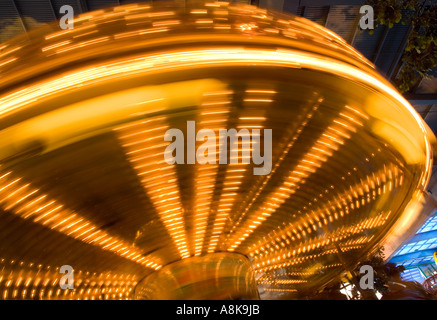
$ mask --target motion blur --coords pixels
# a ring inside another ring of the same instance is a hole
[[[275,299],[286,293],[288,298],[297,298],[321,288],[332,279],[340,278],[367,255],[410,228],[424,201],[423,194],[431,174],[434,135],[414,109],[374,68],[370,62],[333,32],[304,18],[272,12],[252,6],[224,2],[188,2],[187,6],[179,3],[132,4],[81,14],[74,19],[74,28],[61,30],[54,23],[0,44],[0,271],[0,296],[5,299]],[[195,121],[197,130],[210,132],[207,142],[215,146],[226,145],[226,162],[220,161],[219,148],[207,148],[203,139],[196,139],[191,147],[202,152],[211,162],[188,162],[189,151],[182,155],[183,162],[166,162],[164,155],[173,140],[164,138],[169,129],[177,129],[186,137],[188,121]],[[235,142],[241,152],[230,152],[230,145],[220,141],[219,129],[258,131],[259,137],[246,144],[242,136]],[[258,164],[245,159],[254,149],[265,150],[264,141],[271,141],[271,171],[255,175]],[[65,264],[74,268],[74,289],[61,289],[59,268]],[[267,129],[271,129],[271,138],[264,136]]]

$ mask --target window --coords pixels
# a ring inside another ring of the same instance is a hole
[[[423,233],[425,232],[437,230],[437,214],[435,213],[434,212],[434,216],[428,219],[428,221],[419,229],[417,233]]]

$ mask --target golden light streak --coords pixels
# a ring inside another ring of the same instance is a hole
[[[144,121],[140,121],[121,127],[115,128],[119,138],[129,160],[132,164],[138,175],[145,190],[148,195],[173,241],[182,259],[190,256],[186,232],[182,205],[180,199],[179,188],[176,182],[177,178],[174,166],[168,165],[164,160],[164,154],[165,148],[172,142],[158,143],[151,143],[151,141],[162,141],[166,131],[169,127],[166,121],[166,117],[157,117]],[[150,138],[144,138],[145,135]],[[157,195],[153,194],[159,191]]]
[[[304,120],[300,125],[296,132],[289,139],[288,143],[286,147],[283,151],[282,154],[277,162],[273,167],[271,172],[262,182],[261,186],[259,186],[256,194],[250,200],[248,204],[243,203],[244,205],[244,211],[240,214],[239,218],[233,226],[231,230],[231,234],[236,230],[242,220],[249,211],[254,203],[265,187],[269,181],[272,176],[280,165],[284,160],[286,156],[297,140],[303,129],[307,125],[309,121],[312,117],[314,112],[318,109],[319,105],[317,103],[310,111],[306,116]],[[323,102],[323,98],[319,98],[317,102],[319,103]],[[263,217],[260,218],[263,219]]]
[[[14,173],[9,172],[0,176],[0,204],[5,208],[24,219],[32,219],[32,221],[86,243],[95,245],[104,250],[110,251],[123,257],[143,265],[157,270],[162,266],[153,259],[149,259],[143,256],[138,248],[134,247],[120,239],[118,239],[101,230],[91,222],[80,216],[76,213],[67,209],[63,209],[63,205],[49,199],[47,194],[40,195],[39,190],[34,188],[28,183],[26,184],[21,182],[22,178],[13,179]],[[135,253],[137,254],[137,258],[129,258]],[[104,245],[107,241],[112,241],[110,245]],[[85,237],[84,234],[92,232],[89,236]],[[79,230],[86,228],[85,231],[79,232]],[[122,247],[122,251],[119,247]]]
[[[309,168],[310,160],[305,156],[298,163],[302,163],[305,159],[307,166],[301,165],[297,165],[296,168],[303,168],[305,172],[302,172],[298,170],[291,170],[289,175],[282,185],[279,186],[266,197],[267,200],[257,210],[251,214],[249,212],[249,217],[240,228],[240,231],[235,233],[229,240],[229,244],[228,251],[233,251],[256,229],[266,220],[288,199],[295,193],[299,185],[304,184],[307,178],[318,169],[321,167],[322,163],[328,160],[328,158],[314,166],[314,168]],[[321,136],[312,149],[323,153],[330,157],[334,154],[326,150],[326,147],[334,150],[338,149],[337,145],[343,145],[343,140],[339,137],[333,137],[329,126]],[[352,125],[346,124],[349,130],[355,130]],[[331,142],[325,142],[327,134]],[[337,120],[333,120],[334,123],[339,121]]]
[[[395,166],[389,166],[389,167],[381,170],[374,175],[369,176],[365,179],[362,179],[360,183],[353,186],[349,186],[348,190],[335,196],[332,200],[327,201],[319,210],[310,212],[304,215],[300,220],[296,221],[281,229],[267,235],[266,239],[279,239],[278,243],[282,241],[283,237],[288,237],[290,241],[294,241],[295,237],[300,238],[303,236],[302,231],[307,227],[301,228],[309,222],[314,230],[321,228],[324,220],[326,221],[326,215],[332,219],[332,211],[337,212],[336,210],[338,210],[341,217],[347,214],[355,208],[359,208],[360,205],[356,206],[353,203],[361,199],[365,204],[377,199],[371,196],[372,192],[380,187],[380,183],[376,183],[378,175],[379,176],[383,177],[384,185],[390,184],[399,174]],[[264,246],[266,242],[259,242],[255,245],[250,247],[250,253],[258,250]],[[363,231],[358,227],[366,224],[368,222],[363,222],[356,226],[355,232],[356,230]],[[354,194],[353,198],[349,195]],[[391,178],[386,177],[391,175]],[[353,229],[348,232],[354,231]],[[299,228],[301,231],[297,231]]]
[[[204,243],[208,226],[207,225],[212,210],[213,196],[213,192],[216,187],[216,180],[209,178],[216,176],[218,172],[218,165],[214,164],[207,164],[199,167],[196,171],[195,182],[196,190],[194,219],[193,224],[195,229],[194,244],[194,255],[199,256],[202,252],[206,251]],[[228,115],[230,111],[228,105],[230,102],[229,98],[233,91],[225,91],[221,92],[210,92],[204,93],[205,100],[202,102],[199,120],[199,129],[211,127],[207,126],[212,123],[219,127],[226,128],[226,124],[228,120]],[[216,138],[214,145],[219,145],[219,130],[214,130]],[[214,252],[211,244],[206,252]],[[218,154],[216,151],[215,155],[216,163],[218,163]],[[211,237],[216,237],[213,230]],[[223,96],[228,99],[223,100]],[[224,114],[227,117],[223,118]],[[219,99],[217,100],[210,100],[212,99]],[[205,193],[207,196],[203,196]],[[203,110],[208,110],[207,112]]]
[[[74,268],[75,280],[75,289],[61,289],[58,286],[60,273],[59,272],[59,267],[39,264],[37,267],[32,263],[21,261],[17,267],[18,261],[8,261],[3,258],[1,260],[0,285],[3,279],[8,279],[5,284],[6,290],[2,291],[2,296],[8,296],[9,289],[13,291],[12,298],[20,296],[20,299],[32,299],[37,293],[40,298],[51,299],[71,299],[72,296],[83,299],[102,299],[102,293],[106,291],[123,292],[118,296],[124,299],[133,299],[131,294],[138,280],[136,275],[129,274],[106,272],[95,273]]]
[[[116,74],[124,70],[124,76],[135,70],[141,69],[151,71],[158,69],[166,69],[170,63],[175,69],[174,61],[182,67],[219,64],[219,65],[242,64],[248,64],[255,62],[260,65],[265,65],[269,66],[278,65],[283,65],[293,68],[297,65],[304,67],[337,74],[341,76],[365,82],[368,85],[386,93],[408,110],[425,135],[423,142],[425,147],[425,155],[426,159],[430,159],[430,141],[428,139],[428,131],[424,125],[422,119],[402,96],[387,84],[355,67],[338,63],[337,61],[326,58],[320,60],[316,54],[305,53],[289,50],[281,49],[274,52],[261,50],[247,49],[249,48],[239,49],[229,48],[206,49],[199,51],[178,52],[164,54],[148,57],[148,60],[135,60],[122,61],[126,68],[122,68],[118,63],[114,69],[109,65],[102,66],[106,71],[100,70],[102,67],[96,67],[88,71],[93,78],[103,78],[110,74]],[[46,93],[39,88],[36,92],[29,87],[25,95],[19,99],[20,92],[9,95],[7,100],[0,98],[1,110],[0,115],[22,108],[20,101],[35,101],[34,94],[41,95]],[[70,78],[76,74],[72,74],[52,81],[61,81],[68,84],[64,90],[69,88],[74,81]],[[428,181],[430,173],[430,160],[426,162],[426,169],[421,182],[424,184]],[[163,59],[169,63],[164,66],[154,60],[160,60]],[[51,91],[58,86],[49,86]]]
[[[207,253],[211,253],[216,250],[220,237],[228,221],[231,211],[234,206],[236,199],[234,192],[223,189],[217,205],[215,220],[211,234]],[[230,164],[227,169],[223,185],[227,187],[239,187],[243,181],[244,175],[239,173],[245,173],[247,169],[247,164],[242,168],[243,164],[238,164],[234,165]],[[247,120],[253,121],[256,125],[248,126],[251,127],[264,127],[260,124],[266,120],[266,116],[253,117],[244,115],[239,117],[240,122]],[[248,128],[247,125],[243,126],[237,125],[237,128],[242,127]],[[238,159],[243,159],[243,156],[238,155]],[[249,108],[246,112],[250,112]],[[252,147],[252,140],[251,145]]]

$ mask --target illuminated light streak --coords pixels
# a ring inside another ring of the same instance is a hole
[[[253,223],[257,220],[261,220],[263,222],[269,217],[288,199],[295,193],[297,186],[288,189],[288,194],[284,194],[283,190],[287,190],[287,184],[284,183],[269,194],[266,198],[271,199],[277,202],[272,204],[269,200],[260,205],[259,209],[252,213],[246,220],[244,225],[240,228],[240,232],[236,232],[229,240],[228,251],[233,251],[240,246],[243,241],[258,227],[262,224],[260,223]],[[291,179],[301,185],[303,184],[311,173],[315,173],[317,169],[321,167],[321,163],[320,166],[315,166],[315,168],[310,168],[307,166],[303,166],[308,173],[297,170],[292,170],[286,181]],[[311,149],[319,151],[331,157],[334,154],[318,147],[314,146]],[[315,143],[326,145],[330,148],[337,150],[337,146],[334,146],[325,142],[321,138]],[[336,143],[341,145],[342,139],[336,138]],[[243,235],[241,230],[248,230],[249,228],[250,232]],[[305,156],[299,160],[300,164],[306,157]],[[326,129],[325,131],[321,136],[326,133],[329,129]],[[282,197],[278,197],[278,195],[282,195]],[[337,120],[333,120],[335,123]],[[295,166],[299,168],[299,165]]]
[[[118,127],[113,130],[118,133],[118,137],[124,149],[129,161],[136,164],[133,168],[141,179],[143,187],[174,243],[182,259],[190,257],[190,253],[188,249],[187,237],[185,233],[185,223],[183,217],[183,210],[180,198],[180,193],[176,181],[176,174],[174,166],[168,165],[164,159],[157,161],[153,159],[156,154],[153,150],[160,145],[165,148],[172,142],[167,142],[160,144],[153,144],[153,140],[162,140],[168,127],[165,117],[158,117],[143,121],[138,121],[125,126]],[[154,131],[155,136],[148,138],[141,138],[141,135],[146,134]],[[165,194],[174,196],[160,200]],[[166,191],[157,194],[157,189]],[[139,157],[131,155],[140,153]],[[144,168],[149,168],[145,171],[144,172]]]
[[[171,25],[178,25],[182,22],[179,20],[164,20],[162,21],[156,21],[151,24],[155,27],[157,27]]]
[[[272,238],[285,236],[292,231],[296,233],[294,228],[298,228],[302,229],[302,226],[313,219],[317,221],[324,218],[324,212],[329,212],[330,209],[335,207],[335,203],[343,202],[346,208],[349,207],[347,203],[344,199],[348,196],[350,192],[361,189],[364,184],[363,180],[362,182],[353,186],[349,186],[350,191],[346,191],[342,194],[338,195],[335,195],[333,199],[329,201],[322,207],[315,212],[313,210],[310,215],[306,215],[312,218],[301,218],[300,221],[295,222],[284,228],[277,230],[273,233],[269,233],[266,237],[267,239]],[[258,244],[250,248],[250,252],[257,250],[264,246],[267,242],[259,242]],[[364,199],[377,186],[373,186],[372,190],[368,190],[368,192],[362,195],[362,199]],[[338,208],[343,211],[343,207],[339,205]],[[382,174],[382,170],[377,174]],[[314,220],[311,224],[315,225]],[[389,212],[386,217],[386,219],[388,218]],[[378,219],[381,217],[378,215]],[[370,219],[365,221],[371,221]],[[369,175],[367,178],[370,179]]]
[[[276,94],[279,92],[272,90],[262,90],[260,89],[258,90],[251,89],[249,90],[244,91],[247,93],[252,93],[269,94]]]
[[[244,202],[244,210],[235,224],[232,226],[231,233],[232,234],[234,230],[238,227],[244,216],[248,213],[252,206],[255,201],[261,193],[264,188],[267,184],[271,177],[275,172],[285,158],[289,151],[292,147],[305,126],[306,126],[308,122],[312,117],[313,113],[317,110],[318,106],[319,105],[315,105],[307,115],[305,120],[301,123],[295,134],[288,141],[288,143],[282,154],[277,162],[274,166],[270,174],[263,180],[262,185],[258,189],[257,193],[251,199],[250,203],[247,206]],[[264,216],[268,216],[270,214],[262,212],[260,219],[264,219]],[[324,100],[319,97],[318,102],[320,103]],[[295,185],[288,183],[290,182],[285,182],[285,185]]]
[[[88,24],[81,26],[77,26],[73,29],[68,29],[64,30],[45,36],[45,40],[50,40],[58,37],[67,35],[71,33],[76,33],[81,32],[88,29],[94,29],[96,28],[96,24]],[[79,22],[85,20],[85,18],[90,16],[79,16],[81,17],[77,17],[74,19],[74,23]]]
[[[199,19],[195,21],[195,23],[200,24],[210,24],[214,23],[214,21],[209,19]]]
[[[61,53],[77,49],[92,45],[99,44],[110,40],[110,37],[106,36],[103,37],[94,39],[81,42],[80,42],[76,44],[72,44],[69,46],[65,48],[56,50],[56,53]]]
[[[7,60],[2,62],[1,60],[0,62],[0,67],[4,66],[17,60],[19,58],[14,57],[12,58],[11,58]]]
[[[196,191],[196,195],[195,199],[196,205],[193,223],[195,229],[194,246],[195,256],[199,255],[206,250],[205,247],[205,239],[207,231],[207,220],[208,220],[212,210],[211,206],[213,198],[213,192],[216,187],[217,181],[215,180],[211,182],[208,177],[217,175],[219,166],[215,164],[209,164],[205,167],[199,167],[196,171],[195,179]],[[203,101],[200,108],[208,108],[208,112],[206,112],[201,109],[199,122],[200,126],[211,123],[222,123],[225,128],[228,117],[219,119],[207,120],[217,115],[229,114],[230,110],[222,107],[223,104],[227,105],[231,102],[229,100],[221,101],[212,101],[208,99],[223,95],[230,96],[234,91],[225,91],[223,92],[207,93],[203,95],[207,100]],[[216,129],[215,141],[213,141],[214,145],[218,144],[219,138],[218,129]],[[216,157],[216,164],[218,161],[218,152],[213,153]],[[202,197],[205,193],[205,189],[209,197]],[[219,111],[211,108],[220,107]],[[202,185],[202,181],[206,182],[206,186]],[[203,207],[198,205],[204,203]],[[211,252],[210,247],[207,252]],[[206,203],[201,201],[206,200]]]
[[[0,271],[0,282],[5,275],[12,278],[6,282],[4,286],[8,292],[12,291],[15,297],[19,295],[24,299],[28,299],[34,297],[37,293],[40,298],[60,299],[64,299],[68,292],[70,296],[82,299],[88,299],[92,293],[102,293],[106,290],[109,292],[124,292],[118,297],[130,298],[130,294],[138,282],[136,275],[112,273],[108,272],[100,273],[93,273],[75,268],[75,290],[67,290],[55,289],[59,282],[59,269],[49,265],[39,265],[37,270],[33,270],[25,269],[25,265],[32,267],[33,263],[28,264],[21,261],[17,270],[8,268],[7,266]],[[41,276],[42,271],[44,274],[44,280]],[[152,265],[151,268],[157,267]],[[8,262],[13,264],[13,261]],[[3,290],[3,296],[5,295]]]
[[[95,31],[92,31],[84,33],[78,35],[74,35],[73,38],[76,39],[81,37],[85,37],[99,32],[98,30],[93,30]]]
[[[229,25],[221,25],[217,24],[212,27],[215,29],[221,29],[230,30],[231,28],[231,26]]]
[[[377,217],[365,219],[356,224],[342,228],[336,231],[327,238],[324,236],[312,239],[304,243],[300,243],[293,247],[281,247],[270,252],[254,254],[250,254],[255,260],[254,264],[270,265],[275,263],[275,261],[284,261],[289,258],[295,259],[297,255],[304,253],[308,253],[311,251],[322,249],[333,242],[343,241],[344,242],[338,243],[341,248],[349,248],[368,243],[374,238],[374,235],[370,236],[363,236],[351,239],[361,232],[381,226],[387,221],[387,215],[383,214],[379,214]],[[324,251],[315,253],[319,255],[324,255],[336,253],[336,249],[329,248]],[[346,241],[345,240],[348,238],[352,238]]]
[[[64,41],[48,46],[41,48],[42,52],[45,52],[62,46],[66,45],[71,44],[71,40],[68,40]]]
[[[46,226],[51,229],[62,233],[73,238],[89,244],[94,243],[104,250],[102,246],[108,239],[113,239],[113,243],[119,244],[129,248],[128,252],[136,252],[138,249],[110,236],[106,233],[99,230],[105,240],[101,241],[94,239],[89,240],[83,237],[83,232],[79,235],[75,234],[79,230],[86,227],[97,228],[89,221],[80,217],[71,211],[66,209],[61,210],[63,205],[58,203],[54,200],[49,200],[47,195],[42,195],[38,196],[38,189],[34,190],[25,196],[21,196],[23,190],[29,188],[33,189],[29,183],[21,185],[18,185],[22,178],[14,179],[8,176],[13,172],[8,172],[0,177],[0,204],[9,211],[24,219],[33,219],[33,222]],[[121,254],[114,250],[110,249],[109,251],[117,254],[127,259],[127,254]],[[73,218],[71,223],[63,227],[60,226]],[[67,233],[66,231],[77,224],[77,228]],[[140,263],[138,258],[135,260],[129,259],[133,261],[144,265],[146,263]],[[14,184],[16,189],[9,192],[8,191]],[[53,217],[48,219],[54,212],[59,212]]]
[[[207,10],[203,9],[194,9],[189,12],[192,14],[207,14],[208,12]]]
[[[6,56],[23,48],[22,46],[17,46],[17,47],[10,49],[0,54],[0,59]],[[8,46],[4,46],[1,48],[5,48]]]
[[[257,102],[270,103],[274,101],[270,99],[269,99],[244,99],[244,102]]]
[[[235,192],[230,192],[227,190],[223,189],[217,205],[216,214],[211,234],[210,241],[207,252],[211,253],[215,251],[219,240],[219,236],[223,233],[226,223],[222,223],[219,221],[227,221],[231,211],[235,204]],[[239,188],[242,183],[245,176],[240,174],[240,172],[246,172],[247,168],[241,161],[239,166],[244,165],[244,168],[235,168],[235,165],[228,166],[223,184],[226,187],[238,185]],[[250,120],[255,121],[262,122],[266,120],[266,116],[254,117],[240,116],[238,120],[243,121],[251,117]],[[237,159],[244,159],[249,157],[238,156]],[[264,127],[256,125],[252,127]],[[237,128],[242,127],[237,125]],[[231,200],[226,198],[231,197]],[[230,204],[225,202],[230,201]],[[229,157],[232,159],[236,157]]]
[[[150,29],[137,30],[133,31],[127,32],[122,33],[114,34],[114,38],[115,40],[127,38],[134,37],[145,34],[150,33],[150,31],[156,30],[158,29],[152,28]],[[168,29],[166,28],[165,28],[166,30]]]
[[[358,115],[362,118],[366,120],[369,120],[369,117],[356,109],[351,107],[347,105],[345,107],[350,110],[357,114]]]
[[[152,60],[166,58],[169,63],[174,59],[180,63],[184,63],[184,67],[208,64],[247,64],[252,62],[256,62],[260,65],[282,65],[292,67],[299,65],[303,67],[313,68],[322,71],[330,72],[341,76],[361,81],[386,93],[407,109],[414,118],[423,132],[427,134],[427,130],[420,118],[408,102],[397,92],[391,87],[374,76],[366,73],[353,66],[341,64],[335,60],[325,59],[319,59],[316,54],[298,52],[290,50],[278,49],[276,52],[251,49],[220,48],[222,49],[207,49],[200,51],[183,52],[158,55],[154,57],[148,57],[147,62],[136,59],[124,62],[124,64],[134,64],[138,67],[131,66],[123,71],[132,70],[136,68],[147,69],[147,64],[150,68],[148,70],[167,68],[168,67],[160,66]],[[0,115],[20,108],[19,98],[15,97],[13,93],[8,96],[13,102],[14,107],[3,98],[0,99],[1,108]],[[425,134],[424,139],[426,158],[427,159],[425,171],[422,178],[422,185],[428,180],[430,175],[430,142]],[[56,80],[71,83],[63,89],[67,91],[73,82],[67,74],[62,80],[58,79]],[[106,76],[108,74],[100,72],[99,67],[95,67],[93,72],[97,78]],[[27,88],[26,95],[28,101],[36,101],[32,98],[32,92],[31,88]],[[125,68],[119,67],[111,72],[116,74]],[[39,90],[38,95],[44,95],[45,92]],[[52,92],[56,86],[50,86]],[[176,67],[173,63],[172,68]],[[107,69],[108,65],[103,68]]]
[[[254,120],[263,121],[268,120],[264,117],[239,117],[239,120]]]

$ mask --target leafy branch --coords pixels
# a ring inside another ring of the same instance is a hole
[[[405,25],[410,25],[411,31],[401,60],[403,65],[394,80],[395,86],[402,92],[409,92],[416,84],[418,78],[429,78],[429,74],[437,65],[437,4],[435,1],[429,2],[421,0],[388,0],[384,1],[376,0],[369,0],[365,3],[374,7],[375,29],[380,25],[384,25],[391,29],[397,23],[401,23]],[[374,29],[369,32],[373,33]]]

